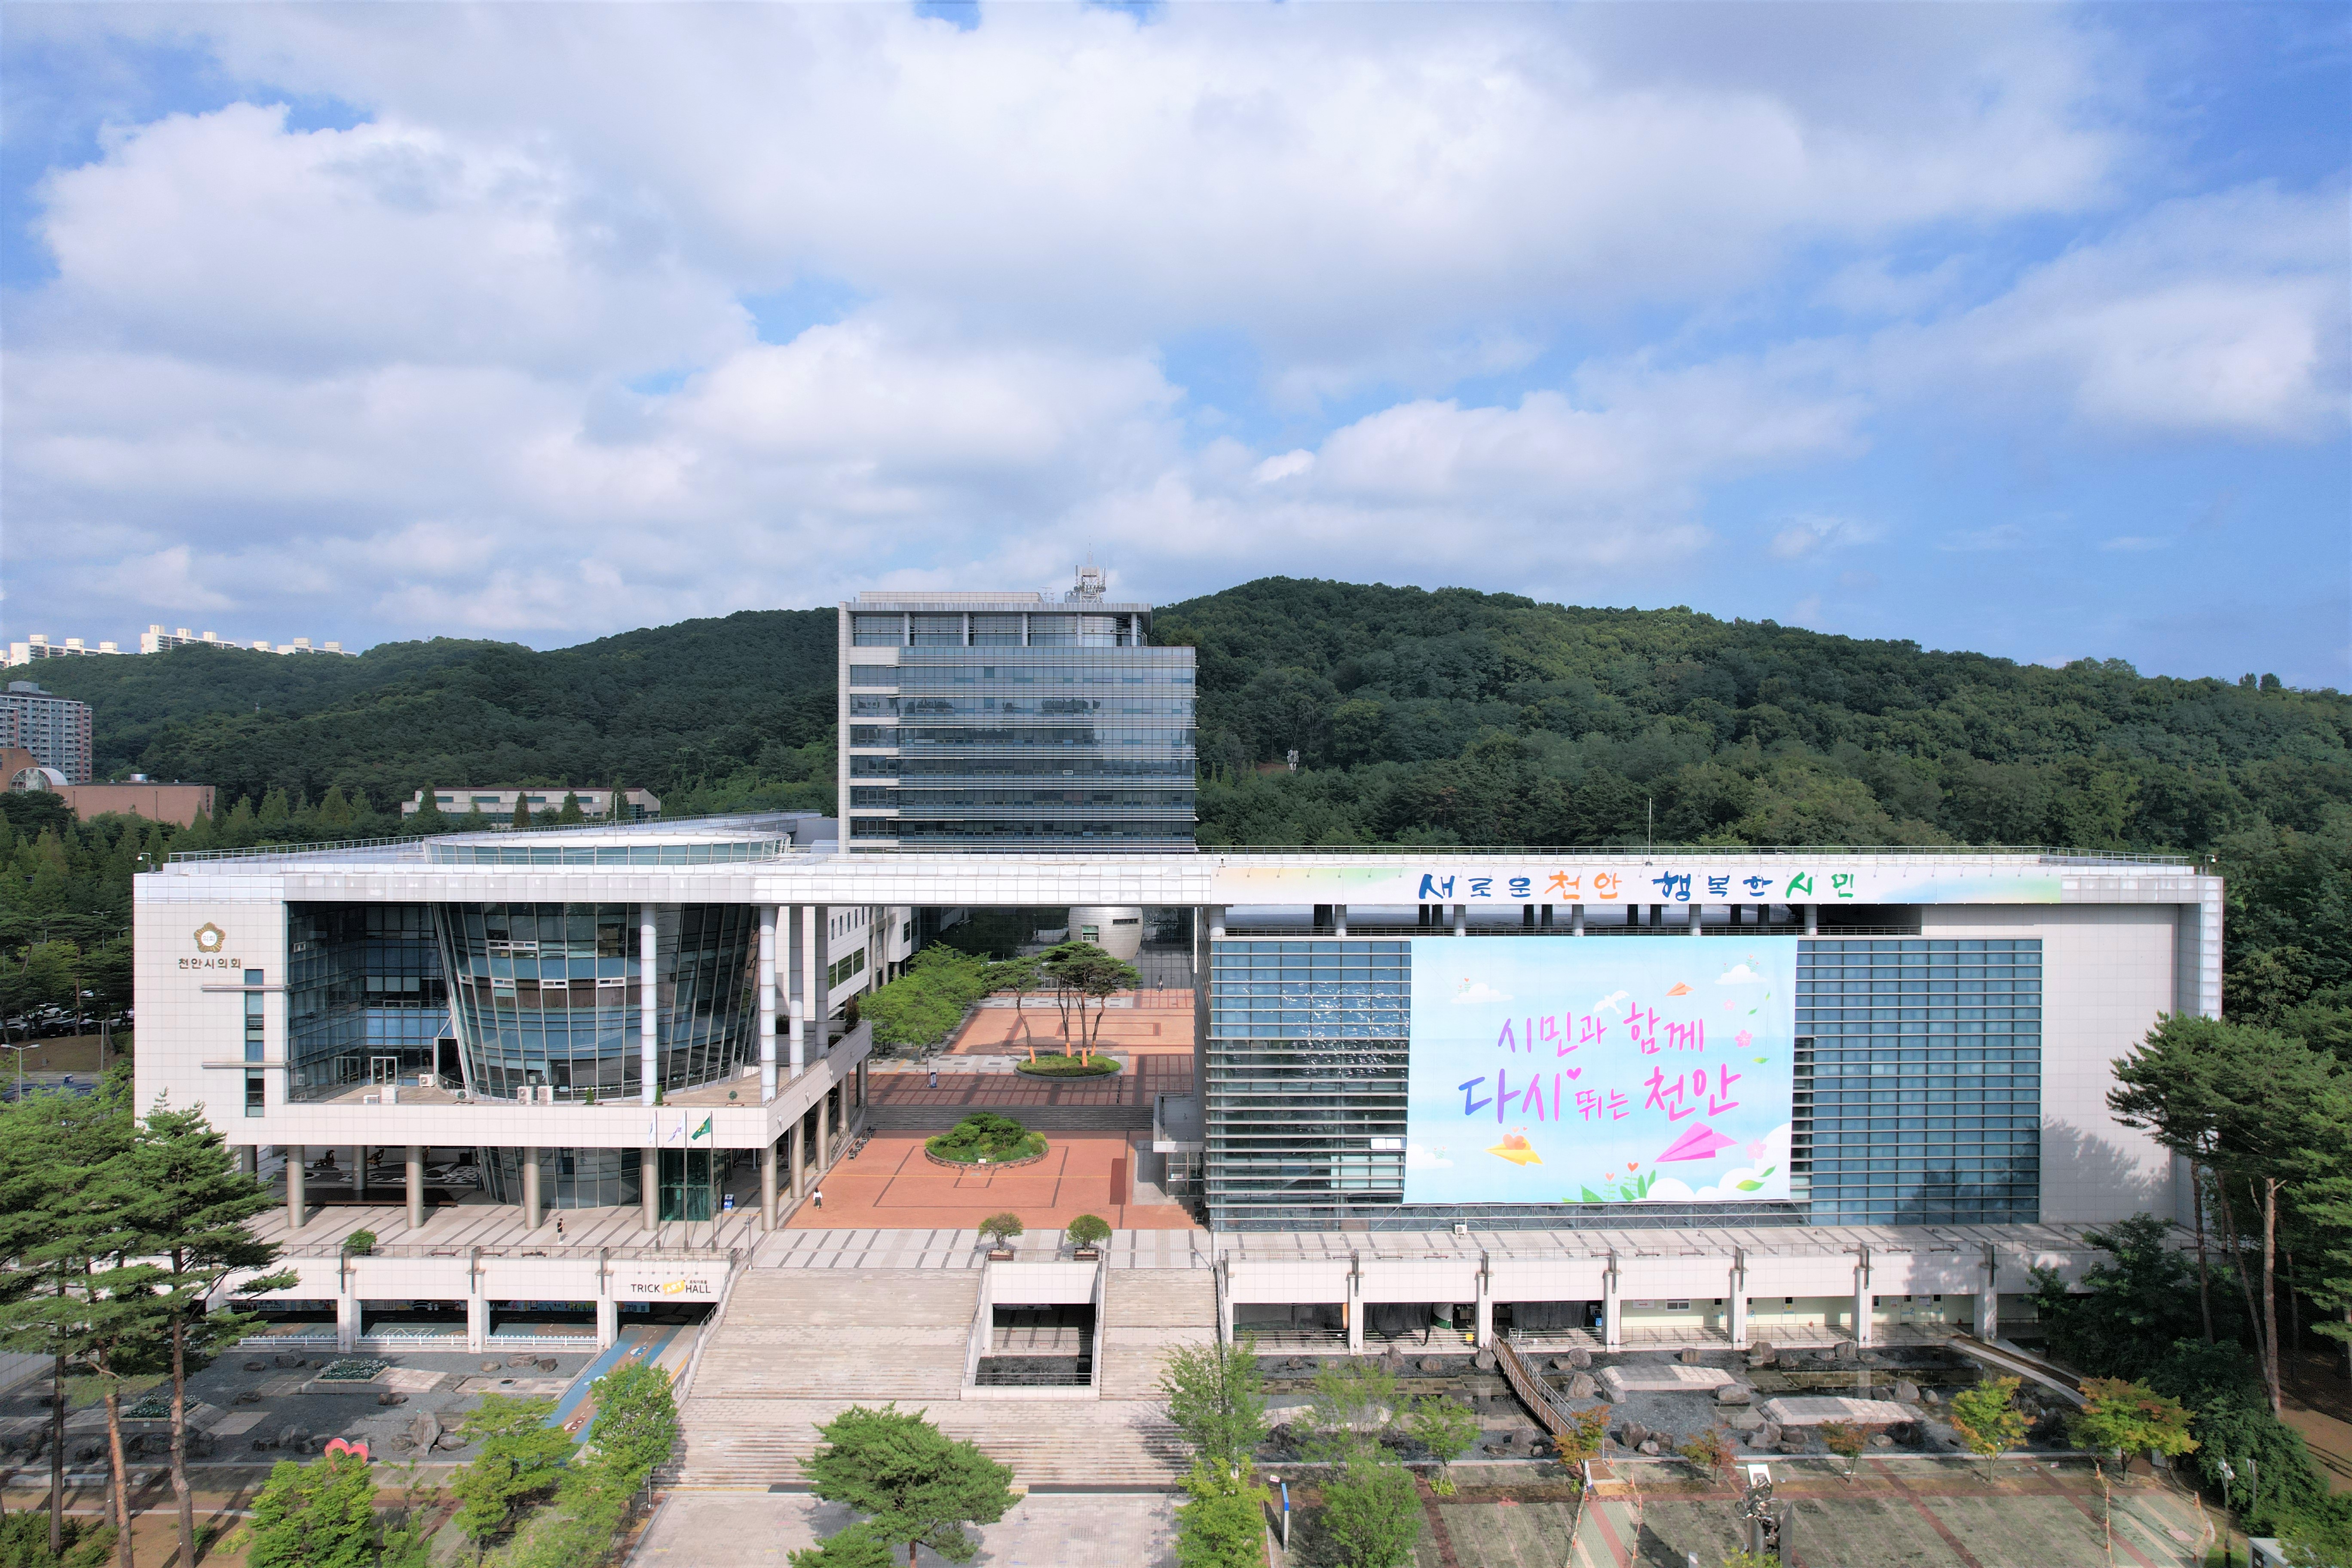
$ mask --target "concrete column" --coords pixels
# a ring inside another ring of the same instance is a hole
[[[1365,1307],[1361,1292],[1360,1274],[1352,1269],[1347,1278],[1347,1294],[1345,1307],[1349,1352],[1352,1353],[1360,1352],[1364,1347],[1364,1327]]]
[[[521,1151],[522,1203],[526,1230],[535,1230],[541,1225],[543,1214],[540,1150],[528,1147]]]
[[[826,913],[824,906],[803,906],[802,910],[803,936],[802,992],[802,1013],[804,1039],[803,1050],[823,1055],[828,1044],[829,985],[820,968],[820,928]],[[794,1058],[795,1074],[801,1071],[804,1055]]]
[[[368,1146],[357,1145],[352,1148],[352,1179],[355,1204],[364,1203],[367,1185],[367,1163]]]
[[[238,1145],[236,1149],[236,1170],[241,1174],[248,1176],[258,1175],[258,1145]]]
[[[1856,1268],[1853,1299],[1853,1341],[1860,1348],[1870,1348],[1873,1343],[1873,1326],[1874,1306],[1867,1266],[1863,1266]]]
[[[1490,1274],[1483,1265],[1476,1277],[1475,1318],[1475,1344],[1480,1350],[1491,1349],[1494,1342],[1494,1304]]]
[[[1622,1316],[1621,1280],[1613,1256],[1610,1267],[1603,1276],[1603,1343],[1605,1349],[1612,1352],[1622,1348]]]
[[[421,1145],[409,1145],[404,1148],[404,1191],[408,1223],[412,1230],[420,1229],[425,1222],[425,1197],[424,1193],[425,1151]]]
[[[816,1120],[814,1148],[814,1165],[820,1179],[832,1162],[832,1101],[834,1090],[829,1089],[815,1105]]]
[[[1990,1243],[1985,1247],[1984,1281],[1976,1293],[1974,1331],[1976,1337],[1989,1342],[2000,1334],[1999,1277],[1999,1254]]]
[[[776,1145],[772,1142],[762,1146],[759,1152],[759,1171],[761,1185],[761,1226],[762,1230],[774,1230],[779,1223],[779,1190]]]
[[[1694,900],[1688,907],[1688,934],[1696,937],[1702,935],[1703,905]]]
[[[867,1062],[862,1059],[856,1068],[854,1076],[856,1115],[850,1129],[853,1133],[863,1133],[868,1115],[868,1101]]]
[[[638,963],[640,985],[639,1021],[640,1042],[641,1103],[654,1105],[659,1082],[657,989],[657,929],[653,904],[639,905]]]
[[[1455,903],[1453,907],[1453,934],[1458,937],[1466,935],[1467,919],[1467,905]]]
[[[1223,939],[1225,934],[1227,906],[1213,905],[1206,907],[1208,935],[1213,939]]]
[[[606,1296],[596,1300],[596,1340],[599,1350],[609,1349],[616,1342],[618,1323],[617,1302]]]
[[[481,1292],[478,1279],[467,1299],[467,1333],[469,1352],[478,1354],[488,1351],[490,1337],[490,1319],[488,1300]]]
[[[1229,1290],[1219,1294],[1220,1329],[1222,1342],[1229,1345],[1233,1343],[1234,1335],[1234,1308]]]
[[[795,1118],[785,1131],[782,1152],[787,1178],[787,1190],[792,1200],[797,1202],[806,1195],[804,1142],[803,1138],[804,1118]]]
[[[347,1267],[337,1301],[337,1342],[339,1351],[347,1353],[356,1350],[361,1326],[361,1301],[352,1292]]]
[[[1729,1293],[1727,1299],[1728,1312],[1728,1333],[1732,1348],[1742,1350],[1748,1348],[1749,1341],[1748,1314],[1748,1300],[1744,1269],[1735,1266],[1729,1276]]]
[[[1817,904],[1809,903],[1803,906],[1803,930],[1805,935],[1811,936],[1818,934],[1819,926]]]
[[[299,1229],[306,1220],[305,1184],[307,1150],[302,1146],[285,1146],[281,1149],[285,1159],[286,1197],[289,1227]]]
[[[659,1222],[659,1173],[658,1148],[648,1147],[640,1151],[642,1226],[648,1231],[657,1229]]]
[[[1586,933],[1586,916],[1585,906],[1580,903],[1577,903],[1571,906],[1571,932],[1573,936],[1583,937]]]
[[[780,910],[779,951],[778,959],[784,994],[787,1022],[788,1058],[790,1075],[795,1079],[804,1068],[805,1055],[803,1015],[807,976],[794,965],[793,932],[796,918],[804,927],[806,912],[803,909],[796,917],[793,906],[784,906]]]
[[[759,1042],[761,1103],[773,1100],[777,1085],[776,1015],[776,906],[761,906],[759,942]]]
[[[1344,904],[1334,904],[1332,908],[1335,936],[1344,937],[1348,935],[1348,907]]]

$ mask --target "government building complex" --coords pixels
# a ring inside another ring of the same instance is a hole
[[[1192,846],[1191,651],[1151,646],[1147,606],[931,597],[842,607],[843,826],[793,813],[186,855],[136,880],[139,1103],[201,1104],[285,1204],[264,1226],[301,1278],[271,1300],[317,1313],[343,1349],[369,1343],[384,1314],[437,1301],[474,1350],[524,1308],[573,1303],[605,1344],[647,1301],[718,1311],[793,1259],[898,1260],[885,1297],[908,1302],[915,1267],[970,1271],[975,1322],[1022,1301],[1093,1313],[1092,1373],[1116,1392],[1124,1312],[1192,1311],[1201,1332],[1305,1334],[1353,1349],[1439,1322],[1474,1342],[1574,1334],[1598,1347],[1969,1328],[1988,1340],[2025,1310],[2038,1266],[2074,1279],[2096,1256],[2083,1230],[2142,1212],[2186,1217],[2187,1173],[2106,1109],[2112,1066],[2165,1014],[2220,1012],[2222,882],[2189,859],[2102,852],[1658,848],[1264,851]],[[1160,932],[1152,1028],[1172,1038],[1113,1181],[1165,1194],[1162,1229],[1121,1232],[1099,1265],[1040,1254],[987,1263],[968,1226],[893,1225],[881,1207],[831,1233],[813,1200],[886,1108],[902,1128],[1033,1084],[1005,1071],[959,1076],[961,1100],[877,1047],[859,1004],[948,910],[1139,910]],[[981,1352],[958,1341],[941,1398],[977,1398]],[[364,1258],[340,1245],[360,1216],[380,1239]],[[1122,1297],[1123,1268],[1167,1279]]]

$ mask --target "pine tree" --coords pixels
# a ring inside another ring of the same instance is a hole
[[[576,792],[567,791],[556,819],[559,825],[567,826],[583,824],[586,819]]]
[[[270,1205],[257,1180],[237,1171],[234,1154],[200,1109],[172,1110],[160,1105],[148,1115],[137,1134],[130,1161],[139,1197],[131,1215],[149,1254],[166,1260],[156,1283],[168,1323],[172,1387],[171,1479],[178,1509],[184,1563],[197,1560],[194,1503],[186,1469],[186,1380],[219,1349],[235,1343],[255,1320],[250,1314],[205,1309],[211,1293],[232,1273],[266,1270],[278,1256],[277,1247],[255,1238],[243,1223]],[[296,1282],[291,1272],[248,1279],[237,1288],[239,1295],[284,1288]]]
[[[317,806],[317,818],[322,829],[339,831],[347,830],[352,826],[354,816],[353,810],[340,784],[331,784]]]
[[[265,831],[286,825],[294,814],[287,791],[281,786],[271,789],[264,795],[257,820],[259,826]]]
[[[248,1568],[345,1568],[374,1563],[377,1526],[373,1508],[375,1484],[368,1459],[337,1452],[307,1466],[281,1459],[252,1505],[252,1544],[247,1559]]]
[[[258,837],[258,826],[254,807],[249,797],[241,797],[218,828],[219,844],[226,847],[246,847],[257,843]]]
[[[824,1444],[803,1466],[819,1499],[841,1502],[866,1515],[875,1533],[888,1542],[907,1541],[911,1568],[919,1547],[927,1546],[951,1563],[969,1563],[977,1553],[977,1543],[964,1532],[964,1525],[995,1523],[1016,1501],[1009,1488],[1013,1473],[966,1441],[950,1439],[918,1413],[898,1413],[894,1402],[877,1410],[854,1405],[818,1428]]]
[[[510,825],[517,829],[528,829],[532,826],[532,820],[527,796],[519,789]]]

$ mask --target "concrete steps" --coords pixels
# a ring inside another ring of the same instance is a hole
[[[951,1400],[959,1398],[970,1331],[979,1296],[977,1271],[932,1269],[810,1270],[754,1268],[737,1281],[724,1318],[711,1328],[698,1376],[698,1386],[740,1399]]]
[[[928,1415],[948,1436],[972,1441],[993,1458],[1012,1468],[1019,1484],[1119,1486],[1146,1489],[1172,1489],[1190,1461],[1160,1409],[1140,1402],[1003,1400],[929,1404]],[[761,1488],[804,1479],[798,1462],[814,1452],[820,1439],[815,1427],[854,1402],[697,1398],[688,1402],[685,1456],[678,1484],[692,1487]]]
[[[1206,1268],[1112,1268],[1107,1274],[1102,1363],[1097,1382],[1104,1400],[1157,1400],[1158,1383],[1167,1353],[1177,1346],[1209,1342],[1215,1335],[1214,1276]]]

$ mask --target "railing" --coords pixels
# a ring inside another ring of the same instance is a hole
[[[1486,845],[1411,846],[1371,844],[1353,847],[1261,844],[1197,845],[1196,853],[1221,856],[1291,856],[1322,862],[1407,855],[1433,861],[1458,856],[1551,856],[1613,858],[1669,857],[1677,859],[1742,860],[1762,856],[1890,859],[2021,858],[2046,865],[2148,864],[2201,870],[2210,862],[2196,852],[2108,850],[2054,846],[1909,846],[1769,845],[1737,846],[1664,844],[1580,846]]]
[[[1574,1445],[1579,1434],[1579,1426],[1565,1405],[1559,1403],[1549,1386],[1527,1366],[1507,1340],[1497,1337],[1493,1343],[1496,1363],[1509,1385],[1546,1429],[1564,1448]]]

